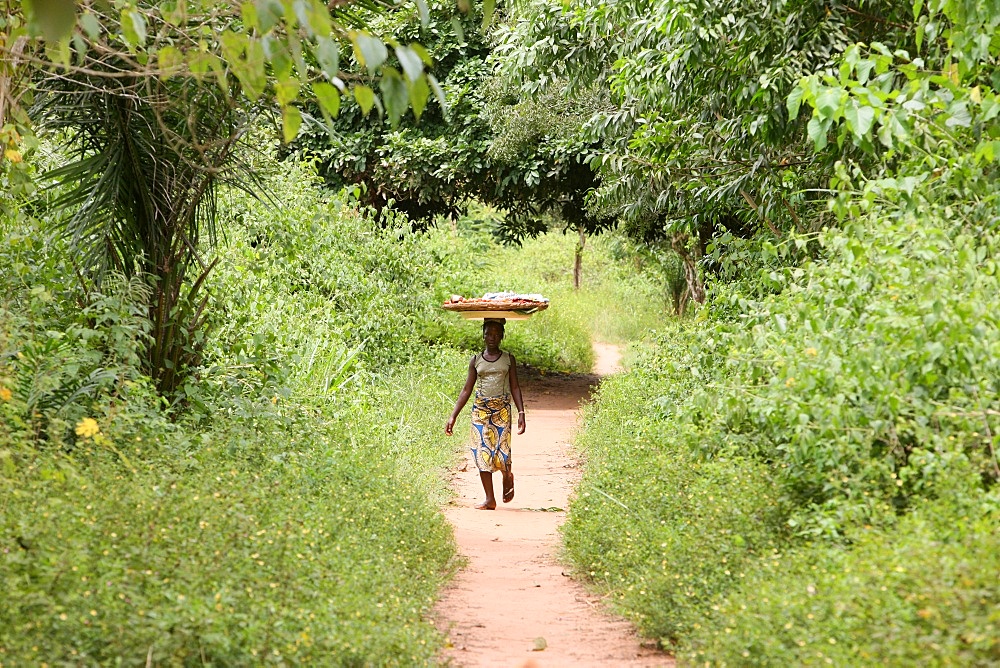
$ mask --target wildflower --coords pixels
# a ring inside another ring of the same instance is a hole
[[[92,418],[87,417],[82,419],[76,426],[75,431],[76,434],[84,438],[90,438],[100,433],[100,428],[97,422]]]
[[[10,389],[5,387],[0,387],[0,400],[7,402],[11,401],[12,397],[12,393]]]
[[[818,352],[816,348],[812,347],[809,347],[805,349],[805,354],[809,356],[816,356]]]
[[[794,377],[790,377],[785,381],[785,386],[790,388],[791,387],[795,385],[796,381]]]

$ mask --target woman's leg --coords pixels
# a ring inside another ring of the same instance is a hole
[[[496,501],[494,495],[493,482],[492,473],[487,471],[480,471],[480,477],[486,495],[486,499],[483,503],[476,506],[477,509],[486,510],[494,510],[496,507]]]

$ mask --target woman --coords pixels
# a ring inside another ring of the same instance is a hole
[[[468,401],[475,387],[476,392],[472,412],[473,440],[472,452],[486,496],[485,501],[475,507],[482,510],[494,510],[496,506],[493,485],[493,472],[502,472],[503,502],[510,502],[514,497],[514,478],[511,468],[511,397],[517,409],[518,419],[518,434],[524,434],[526,424],[521,392],[518,383],[515,358],[499,348],[504,336],[504,319],[486,319],[483,324],[484,351],[471,359],[467,378],[454,409],[445,426],[446,434],[451,435],[457,417]]]

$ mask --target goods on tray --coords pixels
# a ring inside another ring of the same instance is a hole
[[[520,294],[512,292],[502,292],[498,293],[487,293],[479,298],[466,298],[455,294],[441,306],[445,309],[458,312],[499,312],[512,312],[522,315],[528,315],[548,308],[549,300],[539,294]]]

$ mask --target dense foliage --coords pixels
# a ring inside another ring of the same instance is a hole
[[[144,281],[111,272],[99,288],[77,282],[67,242],[46,219],[3,218],[0,245],[0,501],[1,663],[172,664],[314,663],[400,665],[432,664],[442,639],[427,620],[437,589],[454,567],[454,546],[439,505],[448,494],[442,474],[464,443],[443,437],[442,424],[464,377],[469,351],[481,345],[478,327],[438,308],[452,291],[470,294],[499,285],[571,295],[568,268],[541,276],[555,255],[572,256],[572,243],[560,235],[532,243],[533,262],[522,261],[472,223],[415,235],[406,219],[376,223],[353,202],[325,191],[311,166],[258,158],[256,168],[281,206],[237,190],[223,189],[217,201],[228,232],[215,253],[205,250],[216,266],[205,286],[211,294],[202,364],[178,389],[183,401],[166,404],[143,371],[140,352],[150,339]],[[585,316],[596,307],[576,294],[546,327],[511,328],[510,347],[521,361],[549,370],[588,368],[591,356]],[[634,275],[617,311],[639,322],[656,289]],[[596,291],[612,295],[621,270],[609,251],[595,253],[603,269],[590,279]]]
[[[484,27],[483,14],[477,10],[457,17],[448,2],[431,3],[429,19],[424,23],[406,9],[382,15],[372,23],[383,31],[423,44],[435,65],[446,105],[430,108],[419,118],[408,117],[402,127],[371,123],[356,104],[348,103],[333,124],[312,124],[292,146],[298,153],[318,158],[320,171],[331,186],[356,188],[361,201],[379,210],[390,209],[407,214],[417,227],[426,228],[440,218],[454,219],[467,213],[470,205],[487,204],[504,214],[493,219],[493,234],[511,245],[545,232],[554,216],[562,228],[593,235],[613,227],[614,219],[593,215],[584,200],[596,184],[596,175],[586,161],[593,144],[580,133],[582,124],[600,98],[570,101],[556,92],[541,100],[523,96],[517,88],[494,75],[492,39]]]
[[[1000,209],[995,195],[997,123],[997,10],[938,2],[927,15],[918,4],[912,16],[918,35],[935,35],[920,58],[879,44],[850,46],[833,69],[803,79],[786,101],[793,118],[803,102],[813,107],[806,130],[818,151],[833,143],[854,146],[858,157],[836,163],[830,205],[839,226],[762,247],[780,259],[808,247],[813,257],[782,268],[773,265],[740,282],[713,284],[705,310],[660,335],[634,372],[605,388],[583,439],[590,465],[567,527],[567,544],[579,568],[615,592],[624,610],[691,664],[740,665],[861,664],[872,662],[992,665],[1000,659],[996,613],[1000,592],[995,578],[1000,510],[997,359],[1000,329],[994,306],[1000,295],[996,266]]]
[[[510,329],[504,348],[545,371],[587,371],[592,339],[644,340],[631,371],[604,384],[579,441],[587,466],[564,532],[575,569],[684,662],[711,665],[900,664],[993,665],[1000,662],[1000,459],[999,173],[1000,10],[994,2],[724,2],[562,3],[534,0],[506,8],[495,43],[473,29],[484,17],[473,12],[452,22],[446,6],[417,3],[416,17],[374,4],[328,8],[321,3],[55,3],[79,12],[43,13],[36,2],[3,15],[0,73],[0,584],[0,663],[312,663],[409,665],[433,663],[441,639],[426,620],[438,587],[455,566],[452,536],[436,504],[446,494],[440,472],[456,455],[440,428],[481,331],[437,307],[446,296],[502,289],[546,293],[554,308]],[[302,153],[275,160],[260,132],[262,112],[279,109],[286,141],[296,135],[314,96]],[[593,269],[570,287],[586,231],[620,221],[631,235],[593,242]],[[488,231],[519,240],[550,226],[542,211],[557,214],[582,237],[553,234],[505,248]],[[422,67],[437,58],[451,117],[425,106],[436,83]],[[666,303],[680,312],[688,298],[706,303],[689,319],[661,322]],[[428,230],[415,220],[466,209],[469,214]],[[36,192],[38,171],[55,166],[50,191]],[[378,106],[390,122],[373,128],[364,117]],[[385,42],[356,28],[362,24],[403,40]]]
[[[261,187],[238,145],[269,111],[280,116],[283,140],[293,140],[302,124],[301,102],[314,99],[327,122],[338,113],[342,95],[352,98],[366,114],[375,106],[395,125],[408,108],[419,118],[433,91],[444,101],[434,77],[423,70],[430,58],[420,46],[369,34],[362,14],[391,6],[378,0],[326,6],[319,0],[233,4],[210,0],[174,2],[68,1],[7,5],[0,14],[0,129],[6,149],[0,159],[0,174],[15,187],[4,192],[4,210],[15,217],[23,206],[48,206],[65,215],[65,233],[79,257],[78,279],[99,285],[109,268],[145,281],[152,341],[142,352],[144,369],[161,393],[174,396],[188,372],[200,363],[207,300],[201,289],[213,265],[204,261],[199,241],[216,241],[215,195],[219,185],[238,183],[259,192]],[[49,202],[40,196],[24,157],[36,148],[36,133],[65,143],[61,163],[41,176],[40,183],[64,190]],[[340,50],[351,47],[363,71],[345,75],[340,68]],[[398,62],[386,64],[390,46]],[[417,3],[426,22],[427,7],[422,0]]]

